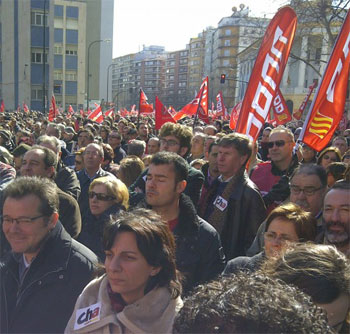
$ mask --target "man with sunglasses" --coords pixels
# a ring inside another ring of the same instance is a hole
[[[108,136],[108,143],[112,148],[114,152],[114,156],[113,161],[114,163],[119,164],[121,160],[127,156],[126,152],[121,148],[122,137],[121,135],[116,128],[112,128],[111,131]]]
[[[30,177],[20,177],[15,180],[5,189],[4,198],[3,214],[1,218],[2,230],[11,247],[11,251],[4,256],[0,268],[1,285],[0,290],[0,333],[63,333],[65,327],[73,310],[77,298],[90,279],[97,263],[97,256],[84,246],[71,238],[59,221],[57,187],[55,183],[46,178]]]
[[[267,161],[259,164],[257,166],[253,171],[250,178],[258,187],[263,197],[266,206],[269,212],[289,196],[289,177],[298,165],[297,156],[293,157],[293,150],[295,143],[293,133],[288,129],[282,126],[279,126],[270,132],[268,143],[267,145],[271,161]]]

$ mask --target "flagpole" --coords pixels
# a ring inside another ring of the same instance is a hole
[[[140,104],[141,97],[141,93],[142,89],[140,88],[139,103],[138,113],[137,124],[137,128],[139,127],[140,117],[140,110],[141,102]]]
[[[194,130],[196,123],[198,119],[198,114],[202,98],[204,90],[204,86],[201,90],[201,93],[199,101],[196,112],[194,121],[193,126],[193,130]]]

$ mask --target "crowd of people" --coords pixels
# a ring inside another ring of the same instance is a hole
[[[208,125],[187,117],[176,123],[165,123],[157,132],[151,115],[121,117],[117,112],[99,124],[80,116],[58,117],[51,123],[40,113],[5,113],[0,114],[0,319],[0,333],[344,333],[350,332],[350,129],[338,130],[326,148],[319,153],[297,140],[303,123],[297,120],[275,128],[266,122],[255,144],[247,136],[231,131],[226,121],[215,119]]]

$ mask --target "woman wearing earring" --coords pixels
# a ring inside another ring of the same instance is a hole
[[[157,214],[149,210],[139,209],[132,212],[124,213],[106,227],[103,242],[106,256],[105,265],[105,274],[89,283],[77,300],[74,311],[65,330],[66,333],[171,333],[174,319],[182,305],[181,295],[181,286],[175,264],[175,242],[173,236],[168,227]]]

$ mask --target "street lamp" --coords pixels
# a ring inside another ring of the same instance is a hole
[[[42,58],[43,66],[43,74],[42,93],[42,103],[43,113],[46,114],[46,29],[47,23],[46,12],[47,0],[44,0],[44,6],[43,25],[43,55],[42,53],[43,59]]]
[[[90,75],[89,68],[90,50],[91,46],[96,43],[105,42],[109,43],[112,40],[110,39],[99,39],[101,40],[96,40],[91,42],[88,47],[87,68],[88,66],[87,73],[87,111],[89,108],[89,83]]]
[[[109,92],[109,71],[112,65],[114,65],[112,62],[107,68],[107,103],[109,102],[108,98]]]

